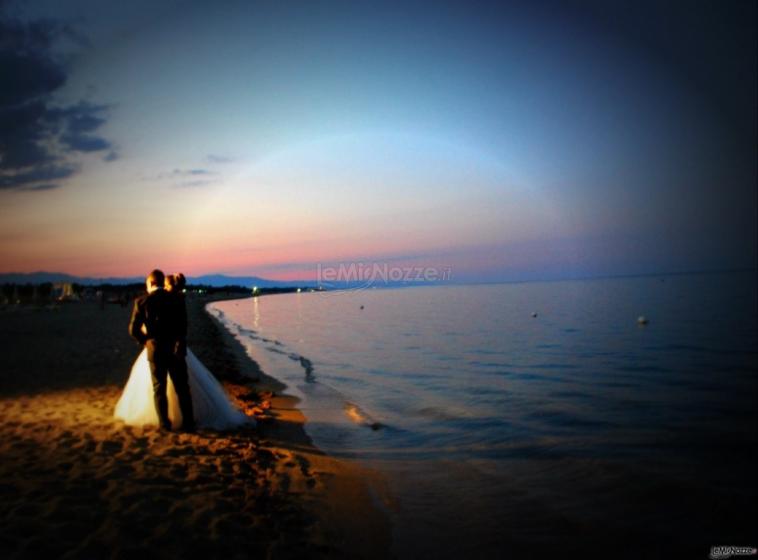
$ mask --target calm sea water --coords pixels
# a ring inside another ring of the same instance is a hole
[[[394,554],[402,558],[489,557],[511,553],[533,557],[572,550],[598,556],[599,547],[618,547],[610,557],[663,557],[682,552],[705,558],[711,545],[756,545],[758,362],[756,276],[753,272],[577,281],[290,294],[216,303],[208,306],[242,342],[266,372],[283,381],[300,397],[314,443],[332,454],[354,458],[386,474],[391,497],[383,502],[394,523]],[[645,327],[636,322],[641,314],[650,320]]]

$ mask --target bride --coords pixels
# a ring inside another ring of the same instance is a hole
[[[200,427],[222,430],[256,423],[231,403],[222,386],[211,373],[189,349],[187,349],[186,361],[191,398],[196,424]],[[159,425],[159,418],[154,404],[153,384],[146,350],[144,348],[133,365],[128,381],[116,406],[114,416],[129,425]],[[169,420],[175,429],[183,424],[177,394],[169,375],[167,382]],[[183,290],[185,280],[183,274],[167,275],[165,285],[166,291]]]

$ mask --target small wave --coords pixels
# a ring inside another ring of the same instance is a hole
[[[599,429],[609,429],[617,427],[615,423],[608,421],[589,417],[567,411],[557,410],[540,410],[527,414],[523,417],[529,422],[537,422],[546,425],[562,428],[581,428],[590,429],[594,428]]]
[[[710,348],[704,346],[698,345],[676,344],[665,344],[663,345],[653,345],[645,346],[643,350],[671,352],[681,351],[698,352],[707,352],[711,350]]]
[[[483,368],[507,368],[514,367],[513,363],[503,362],[493,362],[477,360],[468,360],[467,365]]]
[[[560,399],[570,399],[574,400],[585,399],[595,399],[595,397],[585,392],[577,391],[553,391],[549,393],[549,397]]]
[[[454,414],[447,410],[440,407],[432,406],[428,406],[412,411],[417,415],[424,418],[435,420],[450,421],[462,419],[462,416]]]
[[[286,356],[295,361],[299,362],[304,369],[306,382],[315,382],[315,378],[313,375],[313,364],[310,360],[298,354],[287,351],[285,346],[281,341],[260,336],[253,330],[242,326],[231,320],[224,318],[224,322],[227,328],[236,332],[237,335],[242,336],[248,339],[262,342],[268,344],[263,348],[270,352]],[[210,309],[223,317],[223,312],[215,308]]]
[[[314,368],[311,361],[303,356],[299,356],[299,362],[305,371],[306,381],[311,382],[315,381],[315,378],[312,373]]]
[[[300,364],[305,372],[305,381],[311,383],[315,382],[315,376],[313,375],[314,367],[311,360],[301,355],[278,348],[274,346],[267,346],[265,350],[278,354],[287,356],[290,359]],[[283,344],[280,343],[277,345],[283,347]]]
[[[558,376],[542,375],[535,373],[515,373],[511,375],[515,379],[527,381],[535,381],[557,383],[571,383],[571,379]]]
[[[553,370],[572,370],[579,369],[578,365],[571,364],[557,363],[538,363],[538,364],[522,366],[525,368],[530,369]]]
[[[382,424],[376,421],[369,415],[352,402],[346,402],[344,407],[345,413],[351,420],[357,424],[365,425],[375,431],[384,427]]]
[[[624,366],[617,366],[615,369],[619,371],[634,373],[669,373],[673,371],[669,368],[650,365],[626,365]]]
[[[289,357],[294,360],[299,362],[304,369],[309,373],[313,371],[312,362],[308,359],[303,356],[295,354],[290,354]]]
[[[602,382],[598,382],[598,385],[606,387],[617,388],[634,388],[639,387],[639,383],[633,383],[617,381],[612,381],[604,382],[600,381]]]

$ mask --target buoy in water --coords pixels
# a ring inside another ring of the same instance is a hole
[[[531,316],[532,318],[536,318],[538,316],[537,312],[532,312]]]
[[[650,322],[649,321],[645,316],[639,316],[637,319],[638,326],[639,325],[646,325]]]

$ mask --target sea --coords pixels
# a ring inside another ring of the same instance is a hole
[[[286,383],[307,418],[306,430],[319,448],[376,470],[386,482],[375,498],[392,521],[394,558],[558,557],[568,554],[614,558],[707,557],[713,546],[756,546],[758,487],[758,312],[756,271],[541,282],[435,286],[294,293],[212,303],[207,308],[236,336],[266,373]]]

